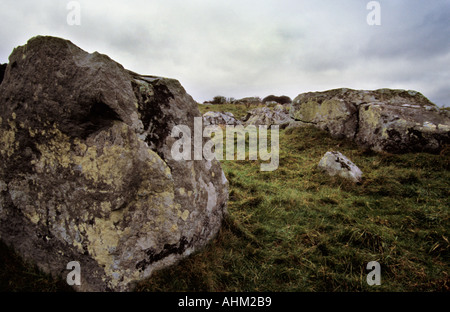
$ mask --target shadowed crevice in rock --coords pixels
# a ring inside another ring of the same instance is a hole
[[[81,127],[79,128],[80,133],[71,133],[72,136],[77,137],[82,137],[80,138],[85,139],[90,135],[102,129],[111,127],[114,121],[122,121],[118,114],[107,105],[102,102],[96,101],[92,103],[92,104],[87,115],[80,122]]]
[[[178,244],[165,244],[163,250],[158,253],[157,251],[152,248],[145,251],[148,257],[148,258],[142,260],[136,264],[136,269],[143,271],[150,265],[167,257],[173,254],[181,255],[186,249],[192,245],[192,241],[188,242],[187,238],[183,236]]]
[[[155,77],[150,79],[133,74],[135,79],[132,82],[133,89],[138,102],[138,109],[143,125],[146,136],[145,140],[154,151],[161,149],[165,138],[170,135],[171,129],[166,125],[174,122],[173,121],[170,115],[167,115],[163,112],[169,110],[170,104],[170,100],[175,98],[166,85],[160,83],[160,77]]]

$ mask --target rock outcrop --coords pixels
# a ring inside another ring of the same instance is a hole
[[[280,104],[278,104],[272,108],[266,106],[264,107],[260,107],[250,110],[247,114],[242,120],[246,126],[249,125],[280,125],[282,128],[289,125],[292,120],[290,117],[289,112],[287,107]]]
[[[210,111],[203,114],[203,123],[205,126],[214,125],[240,125],[241,123],[240,121],[236,119],[232,113],[228,112],[214,112]]]
[[[205,245],[219,230],[226,207],[228,194],[227,181],[218,161],[175,161],[171,155],[171,146],[177,139],[170,136],[174,125],[185,125],[193,129],[194,117],[201,117],[195,102],[176,80],[152,76],[143,76],[127,70],[107,56],[96,52],[89,54],[68,41],[59,38],[38,36],[29,40],[26,45],[18,47],[12,52],[0,90],[0,238],[27,259],[32,261],[45,271],[63,277],[67,276],[66,266],[68,262],[79,261],[81,268],[81,286],[74,286],[79,291],[130,291],[135,282],[147,277],[156,269],[166,267]]]
[[[421,151],[435,153],[440,151],[445,145],[450,144],[450,119],[447,115],[420,93],[413,91],[383,89],[372,91],[362,91],[347,89],[338,89],[322,92],[314,92],[302,94],[295,98],[291,106],[290,115],[294,120],[314,125],[319,128],[329,131],[332,136],[340,138],[346,138],[354,140],[361,146],[377,151],[385,151],[394,153],[415,152]]]
[[[260,105],[262,104],[262,100],[258,97],[246,97],[244,98],[238,99],[233,101],[232,104],[244,105],[248,106],[255,105]]]
[[[357,166],[341,153],[336,151],[332,151],[326,153],[320,161],[318,165],[318,168],[332,176],[338,175],[355,183],[361,182],[363,173]]]

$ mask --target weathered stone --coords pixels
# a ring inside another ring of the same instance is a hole
[[[362,174],[361,170],[357,166],[346,157],[339,152],[335,151],[331,151],[326,153],[320,161],[318,165],[318,168],[326,172],[331,176],[338,175],[353,182],[357,183],[361,182],[363,172]]]
[[[288,131],[288,129],[292,129],[304,127],[308,127],[312,125],[311,124],[302,122],[300,121],[299,121],[294,120],[290,121],[286,128]]]
[[[232,113],[228,112],[214,112],[210,111],[203,114],[203,123],[205,126],[214,125],[240,125],[241,123],[239,120],[235,119],[234,115]]]
[[[248,111],[247,115],[242,119],[245,125],[279,125],[283,127],[288,126],[292,120],[289,115],[289,113],[286,107],[278,103],[274,108],[266,107],[259,107]]]
[[[341,89],[323,92],[313,92],[301,94],[295,98],[291,106],[290,115],[294,120],[312,124],[324,130],[329,131],[332,136],[339,138],[349,137],[353,138],[357,127],[357,115],[358,113],[357,106],[352,99],[346,100],[350,91],[353,97],[353,90]]]
[[[81,266],[81,286],[74,286],[79,291],[126,291],[132,289],[134,283],[147,277],[156,269],[166,267],[205,245],[219,230],[226,207],[228,193],[226,179],[218,161],[175,161],[171,156],[171,146],[178,139],[170,137],[171,129],[176,125],[186,125],[193,129],[194,117],[200,116],[196,103],[176,80],[151,76],[142,76],[125,69],[105,55],[97,53],[89,54],[68,41],[59,38],[38,36],[29,40],[26,45],[16,48],[11,55],[0,90],[0,238],[23,256],[37,264],[43,270],[65,278],[67,262],[78,261]]]
[[[450,144],[450,118],[439,112],[438,108],[431,106],[423,106],[406,103],[384,104],[379,104],[373,103],[361,105],[359,111],[359,125],[355,140],[358,144],[376,151],[385,151],[394,153],[405,152],[425,152],[438,153],[446,144]]]
[[[347,89],[338,89],[329,91],[300,94],[293,102],[290,111],[290,115],[294,120],[309,123],[329,132],[333,137],[353,139],[360,145],[376,151],[386,151],[396,153],[424,151],[429,152],[439,152],[443,146],[450,143],[450,119],[447,115],[420,93],[413,91],[383,89],[372,91],[362,91]]]

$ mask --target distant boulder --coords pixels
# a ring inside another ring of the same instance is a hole
[[[232,113],[228,112],[213,112],[211,111],[204,114],[203,115],[203,122],[204,126],[215,125],[240,125],[241,123],[240,121],[236,119]]]
[[[363,173],[357,166],[341,153],[336,151],[332,151],[326,153],[320,161],[318,165],[319,169],[324,171],[331,176],[338,175],[353,182],[357,183],[361,182]]]
[[[377,151],[385,151],[394,153],[415,152],[423,151],[437,154],[446,144],[450,144],[450,118],[434,104],[418,92],[414,91],[383,89],[372,91],[363,91],[348,89],[336,89],[323,92],[314,92],[301,94],[291,103],[290,115],[294,120],[313,125],[327,131],[334,137],[351,139],[361,146]]]
[[[246,98],[238,99],[233,101],[233,104],[238,104],[250,106],[248,105],[258,105],[262,104],[262,102],[261,98],[257,97],[244,97]]]
[[[292,120],[289,115],[289,112],[286,106],[285,106],[279,104],[272,108],[268,107],[259,107],[248,111],[247,115],[242,119],[245,125],[279,125],[283,127],[288,125]]]

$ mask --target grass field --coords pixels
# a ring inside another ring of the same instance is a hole
[[[450,150],[446,149],[439,155],[421,153],[400,155],[380,154],[360,149],[351,142],[333,139],[322,131],[310,127],[280,130],[280,167],[274,172],[261,172],[259,161],[221,161],[230,185],[229,213],[217,237],[201,250],[171,267],[157,272],[150,278],[138,284],[136,291],[364,291],[450,291],[449,253],[450,161]],[[67,290],[65,286],[21,262],[12,252],[2,245],[0,275],[2,289],[17,290],[29,289],[46,291]],[[338,150],[353,161],[364,173],[362,184],[354,184],[337,177],[330,177],[317,170],[317,163],[328,150]],[[365,268],[369,261],[378,261],[381,265],[381,286],[369,286],[365,280],[369,271]],[[201,111],[216,110],[230,111],[241,118],[247,109],[227,105],[199,106]]]

